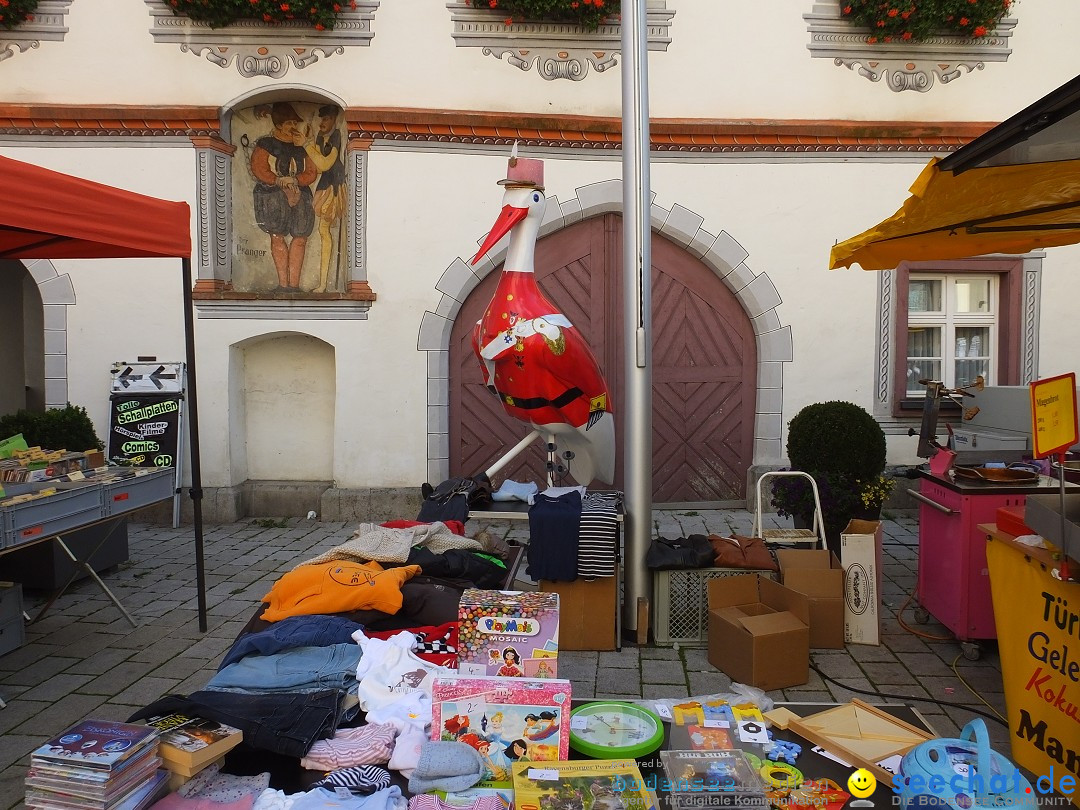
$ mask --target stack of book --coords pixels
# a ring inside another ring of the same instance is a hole
[[[170,714],[148,718],[146,724],[158,730],[160,734],[159,755],[163,761],[163,767],[170,772],[169,783],[170,789],[174,790],[211,764],[222,759],[224,755],[243,740],[242,732],[237,728],[211,720],[180,714]]]
[[[33,752],[26,780],[25,806],[39,810],[144,810],[167,792],[167,772],[159,771],[158,734],[156,729],[140,725],[93,719],[83,721],[54,737]]]

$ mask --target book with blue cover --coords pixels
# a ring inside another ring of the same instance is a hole
[[[103,771],[112,771],[122,767],[129,759],[157,742],[159,733],[157,729],[149,726],[115,721],[89,719],[80,722],[51,739],[30,754],[32,763],[55,763]]]

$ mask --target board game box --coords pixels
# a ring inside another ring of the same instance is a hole
[[[658,805],[655,796],[643,778],[635,760],[592,760],[549,762],[517,762],[513,764],[512,775],[515,797],[515,810],[656,810]]]
[[[432,740],[459,740],[475,747],[487,766],[484,782],[509,782],[511,763],[520,760],[539,762],[566,759],[569,753],[569,713],[571,701],[571,684],[568,680],[454,676],[439,676],[434,679],[432,690]]]
[[[458,669],[462,675],[549,678],[558,677],[559,597],[558,593],[468,589],[463,592],[459,605],[459,634]]]

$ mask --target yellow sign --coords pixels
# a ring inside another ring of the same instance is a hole
[[[990,540],[986,549],[1010,733],[1012,758],[1035,776],[1030,780],[1036,792],[1044,796],[1050,790],[1058,790],[1080,809],[1080,792],[1075,788],[1080,770],[1080,585],[1056,580],[1045,566],[1002,541]]]
[[[1077,442],[1076,380],[1073,372],[1063,375],[1030,383],[1034,457],[1040,458],[1064,451]]]

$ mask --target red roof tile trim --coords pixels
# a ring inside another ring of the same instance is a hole
[[[650,124],[651,150],[668,153],[741,153],[945,152],[954,150],[991,128],[994,123],[827,120],[789,120],[655,119]],[[351,142],[366,142],[454,143],[484,145],[508,145],[515,141],[530,147],[614,151],[621,146],[621,121],[613,118],[392,108],[364,108],[346,110]],[[217,107],[108,107],[0,104],[0,136],[135,137],[183,136],[198,139],[220,135],[220,124]]]

